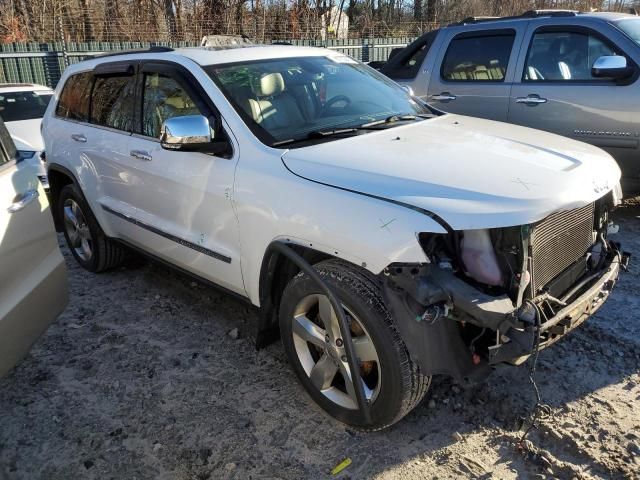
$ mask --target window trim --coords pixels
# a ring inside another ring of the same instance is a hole
[[[522,65],[520,80],[521,84],[560,85],[592,85],[596,86],[607,85],[611,85],[624,86],[633,84],[638,77],[640,72],[636,63],[625,51],[600,32],[590,27],[579,25],[566,25],[542,25],[533,30],[529,38],[529,42]],[[617,81],[614,79],[596,79],[586,80],[582,79],[578,80],[535,80],[525,79],[526,69],[534,38],[537,34],[554,32],[563,33],[577,33],[581,34],[592,35],[597,38],[614,51],[619,51],[627,60],[629,66],[633,67],[634,71],[633,75],[623,80]]]
[[[476,30],[459,33],[452,37],[447,44],[440,62],[439,79],[442,83],[461,84],[493,84],[498,85],[505,84],[508,70],[513,52],[516,45],[517,31],[513,28],[501,28],[503,29]],[[505,76],[500,80],[486,79],[488,80],[464,80],[448,79],[444,77],[443,72],[447,55],[452,44],[455,40],[482,37],[498,37],[501,36],[512,37],[512,42],[505,69]]]

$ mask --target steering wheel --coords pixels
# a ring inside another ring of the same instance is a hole
[[[349,106],[352,102],[350,98],[344,95],[337,95],[328,100],[325,104],[322,109],[322,115],[328,112],[333,106],[335,104],[339,102],[345,102],[345,105],[342,107],[343,109]]]

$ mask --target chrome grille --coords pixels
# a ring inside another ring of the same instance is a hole
[[[534,295],[564,270],[584,255],[593,243],[594,213],[594,205],[593,203],[580,208],[563,212],[554,213],[538,224],[533,227],[531,238],[532,278],[532,286]]]

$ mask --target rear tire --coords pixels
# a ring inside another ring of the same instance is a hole
[[[75,184],[70,184],[63,187],[59,195],[57,208],[58,216],[61,220],[62,228],[67,244],[75,259],[82,267],[91,272],[97,273],[120,266],[125,259],[126,251],[112,240],[105,235],[81,192]]]
[[[340,348],[339,329],[327,298],[308,275],[300,273],[291,280],[284,291],[280,307],[279,321],[284,349],[297,376],[311,397],[330,415],[342,422],[363,430],[379,430],[396,423],[411,411],[425,397],[431,378],[420,373],[417,365],[412,362],[406,347],[382,298],[379,284],[374,276],[346,262],[333,259],[317,263],[315,267],[321,276],[333,289],[341,301],[351,326],[351,333],[361,365],[360,371],[366,384],[365,393],[369,399],[372,421],[368,424],[356,406],[354,394],[346,386],[345,379],[350,375],[344,349]]]

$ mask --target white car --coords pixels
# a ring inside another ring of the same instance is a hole
[[[498,363],[518,364],[570,331],[603,304],[628,258],[607,236],[609,210],[620,201],[619,168],[609,155],[595,147],[548,133],[475,118],[437,114],[386,77],[347,56],[329,50],[288,46],[256,46],[240,48],[159,49],[101,57],[68,67],[43,121],[54,214],[78,263],[96,273],[119,265],[128,246],[235,294],[260,308],[257,342],[261,345],[280,335],[293,369],[313,399],[336,419],[364,429],[381,429],[399,420],[424,398],[432,374],[447,374],[459,379],[483,377]]]
[[[48,186],[46,169],[41,159],[41,155],[44,150],[44,146],[41,134],[41,120],[54,93],[51,89],[45,86],[34,84],[0,84],[0,115],[13,139],[19,154],[25,161],[36,168],[38,177],[47,190]]]

